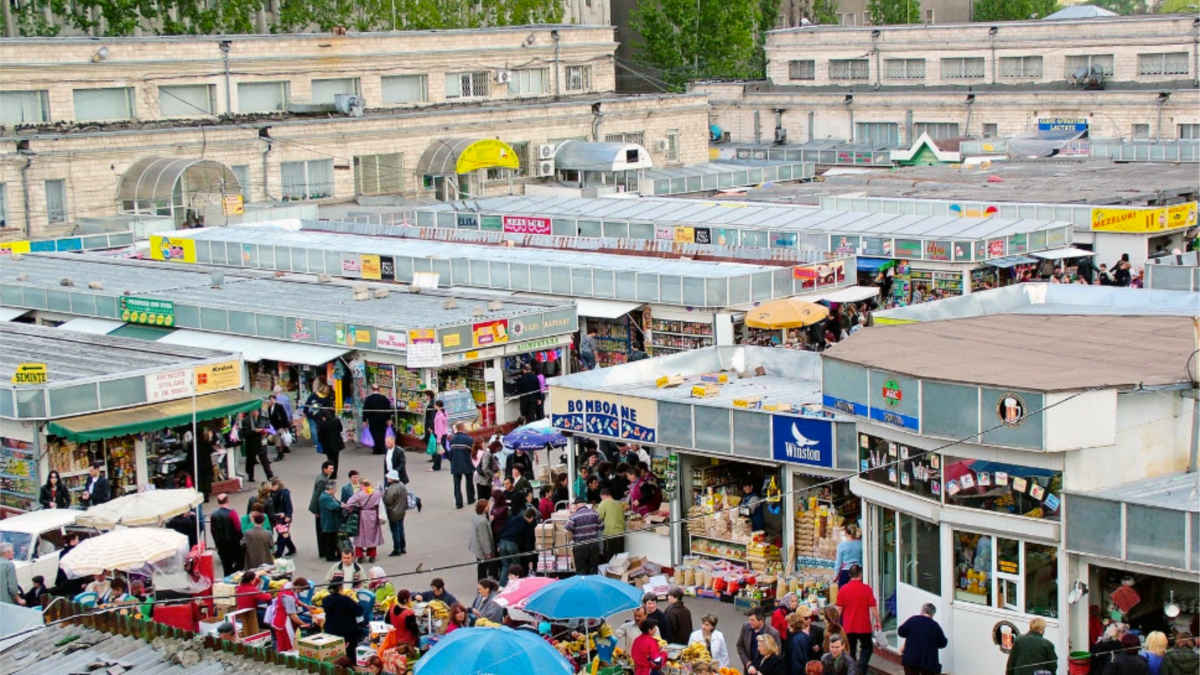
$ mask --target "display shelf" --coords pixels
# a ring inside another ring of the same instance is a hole
[[[730,480],[719,483],[710,485],[698,486],[693,486],[693,492],[702,492],[706,491],[710,488],[717,490],[727,487],[738,485],[740,481],[734,480]]]
[[[709,535],[703,535],[695,534],[690,536],[694,539],[700,539],[742,547],[748,546],[750,542],[742,542],[716,537]]]
[[[656,330],[652,331],[655,336],[660,335],[682,337],[713,340],[713,336],[709,334],[695,334],[671,332]]]
[[[705,536],[691,535],[690,554],[744,563],[747,559],[746,544],[740,544],[712,538]],[[717,548],[698,547],[698,542],[710,541],[725,547],[737,547],[733,550],[727,551],[728,555]]]
[[[712,323],[705,322],[679,321],[675,320],[653,319],[650,323],[649,329],[655,333],[673,334],[691,337],[712,337],[714,333]]]

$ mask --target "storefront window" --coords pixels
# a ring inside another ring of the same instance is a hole
[[[901,533],[901,555],[903,563],[902,582],[934,595],[941,595],[941,564],[939,526],[935,524],[903,513],[900,515]]]
[[[1058,617],[1057,547],[1001,537],[957,531],[954,535],[956,546],[956,581],[955,600],[993,606],[1000,609],[1053,618]],[[992,592],[993,583],[995,587],[994,603]]]
[[[955,600],[984,605],[990,604],[991,586],[993,581],[992,566],[992,554],[993,540],[991,536],[960,532],[955,532],[956,553],[955,558],[956,581]]]
[[[866,479],[934,500],[939,499],[942,489],[941,456],[874,436],[859,433],[860,470],[864,472]]]
[[[1057,576],[1058,570],[1056,547],[1026,542],[1025,547],[1025,611],[1029,614],[1057,618],[1058,586]]]
[[[1062,472],[995,462],[947,457],[945,471],[945,504],[1056,521],[1060,519],[1061,504]]]

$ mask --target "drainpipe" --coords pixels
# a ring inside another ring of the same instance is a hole
[[[557,30],[552,30],[550,36],[554,43],[554,77],[555,97],[557,98],[561,96],[560,85],[560,42],[561,36]]]
[[[1200,363],[1192,367],[1192,360],[1200,358],[1200,349],[1189,359],[1186,370],[1191,376],[1193,387],[1190,393],[1193,401],[1192,410],[1192,422],[1191,449],[1189,460],[1188,473],[1195,473],[1200,463],[1200,387],[1197,387],[1197,380],[1200,380],[1200,375],[1191,375],[1193,372],[1200,374]],[[1200,348],[1200,317],[1193,317],[1193,326],[1196,345]]]
[[[994,42],[994,38],[998,32],[998,26],[991,26],[988,31],[989,47],[991,54],[991,84],[995,86],[997,79],[997,72],[998,64],[996,58],[996,50]]]
[[[592,129],[592,140],[595,142],[600,142],[599,129],[603,120],[604,114],[601,110],[601,103],[596,103],[592,105],[592,110],[593,118],[591,127]]]
[[[881,35],[881,31],[877,29],[871,31],[872,48],[875,58],[875,74],[876,72],[875,85],[877,90],[881,85],[881,56],[877,41]]]
[[[224,40],[219,43],[219,48],[223,54],[224,70],[224,78],[226,114],[231,116],[233,113],[232,107],[231,80],[229,54],[231,46],[231,41]]]
[[[755,110],[753,115],[754,125],[754,141],[755,145],[761,144],[761,128],[760,111]]]
[[[266,146],[262,154],[263,184],[263,188],[264,200],[268,200],[271,198],[269,192],[269,180],[268,157],[272,150],[273,146],[273,140],[269,135],[269,127],[264,127],[259,130],[259,139],[265,142]]]
[[[966,100],[966,105],[968,110],[968,114],[966,119],[966,123],[962,133],[963,136],[970,136],[970,127],[973,114],[973,105],[976,99],[974,93],[969,93]]]
[[[27,172],[32,163],[32,152],[26,156],[26,161],[21,170],[22,191],[23,195],[24,233],[26,238],[30,240],[32,231],[31,216],[29,186]]]
[[[1200,17],[1193,20],[1192,26],[1193,38],[1193,73],[1195,73],[1195,83],[1200,87]]]
[[[1158,110],[1157,115],[1156,132],[1155,141],[1162,141],[1162,122],[1163,110],[1165,103],[1169,100],[1170,92],[1160,92],[1158,98],[1157,104]]]

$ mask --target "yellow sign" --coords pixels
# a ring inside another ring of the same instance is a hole
[[[520,163],[517,154],[512,147],[502,141],[494,139],[482,139],[472,143],[462,150],[456,163],[456,173],[461,174],[469,173],[476,170],[491,168],[500,168],[519,169]]]
[[[337,415],[342,411],[344,402],[343,396],[342,379],[334,379],[333,383],[334,395],[334,414]]]
[[[674,227],[674,241],[678,243],[695,243],[695,228],[691,227]]]
[[[360,255],[361,261],[361,273],[363,279],[382,280],[381,267],[381,260],[379,255],[367,254]]]
[[[367,344],[371,342],[371,334],[369,329],[356,329],[353,332],[353,336],[356,344]]]
[[[657,426],[657,402],[653,400],[622,396],[620,400],[620,417],[619,438],[641,443],[655,443]]]
[[[25,254],[30,253],[31,247],[29,241],[14,241],[12,242],[0,243],[0,255]]]
[[[227,195],[223,197],[222,202],[223,212],[225,216],[236,215],[244,215],[244,196],[240,195]]]
[[[189,263],[196,263],[195,241],[187,238],[177,238],[151,235],[150,250],[151,256],[154,260]]]
[[[1193,226],[1197,219],[1197,204],[1193,202],[1170,207],[1118,208],[1094,208],[1092,212],[1092,229],[1096,231],[1146,233]]]
[[[195,394],[203,394],[223,390],[240,388],[242,384],[242,369],[240,361],[228,361],[215,364],[202,365],[194,367],[195,375]]]
[[[410,329],[408,332],[408,344],[431,343],[436,343],[436,329]]]
[[[45,363],[23,363],[18,366],[13,375],[11,380],[13,384],[28,385],[45,384],[47,381],[47,371]]]
[[[449,348],[457,347],[461,345],[461,336],[456,333],[448,333],[443,336],[443,346]]]

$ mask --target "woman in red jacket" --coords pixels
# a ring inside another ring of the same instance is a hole
[[[667,659],[666,654],[662,652],[659,646],[656,631],[658,625],[656,620],[647,618],[639,627],[641,634],[634,641],[630,648],[630,655],[634,664],[634,675],[657,675]]]

